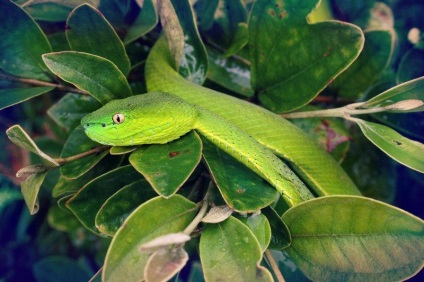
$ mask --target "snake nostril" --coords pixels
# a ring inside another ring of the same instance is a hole
[[[106,124],[104,123],[103,122],[102,127],[106,127]]]

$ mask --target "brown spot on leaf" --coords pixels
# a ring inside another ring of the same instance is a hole
[[[278,16],[279,19],[283,19],[283,18],[287,17],[287,12],[284,10],[280,12]]]
[[[245,191],[245,189],[239,188],[235,191],[239,194],[243,194]]]
[[[170,152],[169,155],[170,158],[173,158],[179,155],[181,153],[177,151],[174,152]]]
[[[273,18],[275,15],[275,11],[271,9],[270,11],[269,9],[269,13]]]

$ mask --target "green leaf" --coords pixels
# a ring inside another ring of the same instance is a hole
[[[152,186],[158,194],[166,198],[173,195],[186,181],[192,173],[200,161],[202,149],[202,144],[198,135],[193,131],[186,135],[172,142],[164,144],[156,144],[140,148],[130,155],[129,160],[136,170],[140,172]]]
[[[99,145],[87,137],[82,126],[78,126],[78,127],[74,129],[64,145],[61,155],[61,158],[65,158],[86,152]],[[61,174],[65,177],[69,179],[74,179],[79,177],[84,174],[92,168],[104,157],[108,154],[108,150],[104,150],[104,151],[81,158],[64,164],[60,169]]]
[[[231,57],[226,58],[222,53],[217,50],[213,48],[207,48],[208,54],[209,63],[208,74],[208,79],[222,86],[243,96],[248,97],[254,97],[254,92],[250,85],[250,68],[245,62],[235,59]]]
[[[98,230],[106,235],[113,236],[126,219],[138,206],[157,195],[146,180],[142,179],[125,186],[120,190],[111,196],[102,206],[96,216],[95,220],[95,224]]]
[[[47,172],[43,172],[45,173],[34,174],[30,175],[26,180],[21,183],[21,190],[26,204],[28,208],[31,215],[37,213],[39,209],[39,205],[37,197],[41,186],[47,174]]]
[[[383,203],[368,198],[349,196],[332,196],[318,198],[301,204],[294,207],[285,213],[282,218],[289,228],[292,236],[292,245],[286,250],[296,264],[311,280],[330,281],[400,281],[405,280],[421,269],[423,265],[424,241],[424,221],[404,211]]]
[[[40,95],[48,92],[54,89],[54,87],[34,87],[30,88],[18,88],[0,89],[0,110],[17,104],[23,102]]]
[[[97,55],[109,60],[117,66],[124,76],[127,76],[130,70],[130,61],[127,55],[123,44],[113,28],[100,12],[93,7],[87,4],[83,4],[76,8],[69,16],[67,23],[66,35],[72,50]]]
[[[0,1],[0,68],[9,73],[16,76],[45,80],[50,81],[49,72],[42,60],[42,54],[51,52],[51,48],[47,39],[44,33],[31,17],[15,3],[11,1]]]
[[[113,146],[115,147],[111,147],[110,151],[109,151],[111,155],[121,155],[133,152],[134,151],[139,147],[137,146]]]
[[[203,147],[203,155],[207,165],[226,203],[236,211],[245,212],[254,212],[271,204],[277,196],[278,192],[264,180],[241,163],[214,145],[206,139],[202,137]]]
[[[413,79],[424,76],[424,50],[413,48],[406,52],[400,61],[396,76],[397,81],[400,83],[406,82]]]
[[[140,252],[140,246],[159,236],[171,233],[176,233],[182,231],[187,227],[194,217],[196,213],[196,205],[183,197],[178,195],[174,195],[168,199],[157,197],[148,201],[135,210],[127,219],[118,231],[112,241],[106,256],[103,272],[103,279],[110,282],[119,281],[138,281],[143,280],[143,271],[148,259],[148,254]]]
[[[259,100],[269,109],[276,112],[282,112],[289,111],[304,105],[310,101],[357,58],[362,48],[364,40],[361,30],[352,24],[334,21],[321,22],[314,24],[307,24],[306,17],[316,6],[319,0],[311,0],[299,2],[293,2],[270,0],[255,2],[251,13],[249,25],[249,43],[251,55],[252,67],[251,87],[259,93]]]
[[[53,53],[43,55],[43,60],[52,72],[64,80],[87,92],[103,104],[115,99],[128,97],[132,95],[129,85],[125,77],[119,69],[110,61],[104,58],[94,55],[72,51],[65,51],[61,52]]]
[[[271,237],[271,228],[266,216],[262,214],[254,214],[250,216],[236,216],[236,218],[246,225],[252,232],[255,236],[260,246],[262,254],[267,249],[270,243]]]
[[[363,93],[381,74],[387,67],[391,59],[394,48],[395,34],[393,30],[377,29],[364,31],[365,41],[365,45],[360,55],[351,66],[331,83],[330,88],[335,91],[341,96],[351,98],[359,98]]]
[[[141,175],[129,165],[128,165],[108,172],[96,178],[87,184],[80,190],[67,202],[67,206],[76,216],[86,228],[98,234],[95,224],[95,218],[100,209],[107,199],[125,186],[141,179]]]
[[[424,76],[416,79],[403,83],[389,89],[367,101],[360,106],[363,108],[370,108],[387,106],[406,100],[419,100],[424,102]],[[410,110],[400,109],[391,109],[390,112],[409,112],[424,111],[424,105],[421,106]]]
[[[270,225],[271,231],[271,240],[269,246],[270,249],[282,250],[288,247],[291,243],[291,236],[290,231],[287,226],[274,209],[270,207],[267,207],[261,211],[267,218]]]
[[[80,123],[82,118],[86,115],[96,110],[101,107],[100,103],[92,97],[88,95],[83,95],[77,94],[69,93],[64,96],[55,104],[47,110],[47,114],[60,126],[68,131],[72,130],[77,127]]]
[[[91,169],[81,176],[75,179],[69,179],[63,176],[60,177],[56,184],[53,188],[52,195],[54,197],[58,197],[64,194],[74,193],[83,187],[89,182],[95,178],[109,171],[114,169],[122,163],[122,157],[118,156],[119,157],[111,156],[106,156],[100,161]]]
[[[38,155],[42,158],[47,161],[47,163],[53,166],[59,166],[59,165],[54,159],[50,157],[38,148],[38,147],[28,134],[18,125],[14,125],[6,130],[6,134],[10,140],[11,141],[16,145],[24,149],[34,153]]]
[[[392,129],[383,125],[378,124],[358,119],[354,120],[359,126],[364,135],[373,143],[385,153],[398,162],[410,168],[418,171],[424,173],[424,144],[409,139],[401,135]]]
[[[60,281],[87,281],[92,277],[92,273],[88,272],[86,268],[80,265],[76,262],[66,257],[56,256],[50,256],[44,258],[37,262],[32,266],[34,275],[37,281],[51,282]]]
[[[272,281],[272,276],[269,271],[260,265],[262,258],[262,253],[261,248],[255,236],[249,228],[234,217],[230,217],[226,221],[216,224],[209,224],[205,225],[200,240],[200,257],[205,278],[205,280],[210,281]]]
[[[174,59],[176,68],[183,77],[197,84],[202,84],[206,77],[208,60],[205,48],[202,42],[195,23],[193,13],[190,4],[188,0],[161,0],[160,15],[161,21],[167,41]]]
[[[146,34],[150,31],[157,25],[158,21],[158,17],[155,5],[156,1],[150,0],[143,0],[142,3],[141,10],[138,15],[125,37],[124,41],[125,45],[130,43],[142,36]]]

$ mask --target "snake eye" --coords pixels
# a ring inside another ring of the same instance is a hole
[[[112,119],[115,124],[120,124],[124,122],[125,118],[123,114],[118,113],[118,114],[113,115]]]

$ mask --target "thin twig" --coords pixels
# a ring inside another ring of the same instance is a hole
[[[202,206],[198,213],[191,223],[184,229],[183,233],[189,235],[194,231],[197,226],[201,221],[205,215],[208,207],[208,200],[210,191],[213,185],[211,180],[211,183],[210,183],[206,193],[201,203]]]
[[[60,158],[54,159],[55,161],[61,165],[86,157],[91,155],[96,154],[110,148],[110,146],[98,146],[100,147],[96,147],[88,151],[72,156],[64,158]]]
[[[285,280],[270,250],[268,248],[265,252],[265,255],[268,261],[270,266],[274,273],[276,277],[278,282],[285,282]]]
[[[34,79],[30,79],[13,76],[6,75],[0,73],[0,78],[3,79],[10,81],[14,81],[38,86],[47,86],[54,87],[59,90],[69,92],[77,93],[86,95],[89,93],[85,91],[77,88],[71,87],[65,85],[48,82]]]

